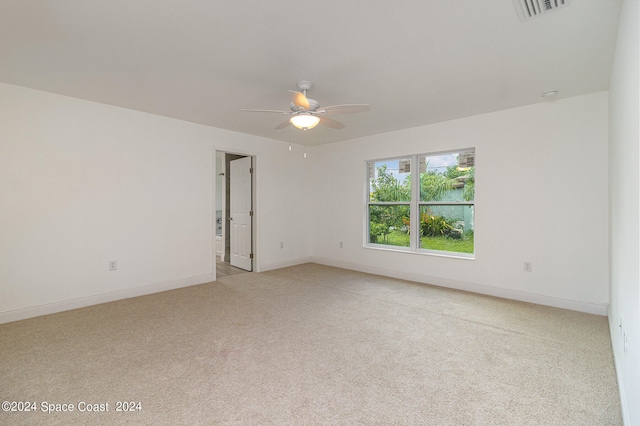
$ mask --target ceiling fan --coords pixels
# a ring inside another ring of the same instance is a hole
[[[292,95],[292,101],[290,104],[290,111],[269,110],[257,109],[241,109],[238,111],[249,112],[256,112],[277,113],[292,116],[289,120],[282,123],[275,128],[276,130],[286,128],[290,123],[296,127],[303,130],[311,129],[320,124],[335,129],[341,129],[346,126],[342,123],[326,116],[332,114],[367,112],[372,108],[367,104],[350,104],[334,105],[320,108],[319,102],[313,99],[307,98],[307,92],[312,86],[311,81],[301,81],[297,83],[300,91],[289,91]]]

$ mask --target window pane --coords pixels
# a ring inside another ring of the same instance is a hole
[[[422,156],[419,157],[420,177],[420,201],[474,201],[474,150],[464,152]]]
[[[369,205],[369,243],[408,247],[410,246],[409,224],[410,210],[410,206],[408,205]]]
[[[411,186],[410,171],[411,162],[410,158],[405,158],[375,162],[369,162],[369,197],[371,202],[386,202],[411,201]]]
[[[471,205],[420,205],[420,248],[434,250],[439,250],[451,252],[468,253],[474,253],[474,207]]]

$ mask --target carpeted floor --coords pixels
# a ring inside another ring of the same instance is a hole
[[[174,425],[359,425],[621,425],[621,415],[606,317],[494,298],[312,264],[307,264],[258,274],[252,273],[222,278],[216,282],[0,325],[0,400],[35,402],[36,412],[0,412],[0,424],[23,425],[115,424]],[[74,412],[43,413],[48,404],[74,404]],[[88,412],[85,407],[108,411]],[[116,408],[132,408],[126,413]]]

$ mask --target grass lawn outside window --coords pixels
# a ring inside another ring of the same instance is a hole
[[[459,253],[474,253],[474,235],[472,232],[466,234],[460,239],[452,239],[443,236],[439,237],[421,237],[421,247],[425,249]],[[393,246],[408,247],[410,242],[410,235],[403,231],[395,230],[388,234],[384,244]]]

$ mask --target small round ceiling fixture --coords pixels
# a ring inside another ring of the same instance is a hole
[[[549,98],[555,97],[558,93],[558,91],[556,90],[549,90],[551,91],[547,91],[542,94],[542,98],[548,99]]]

